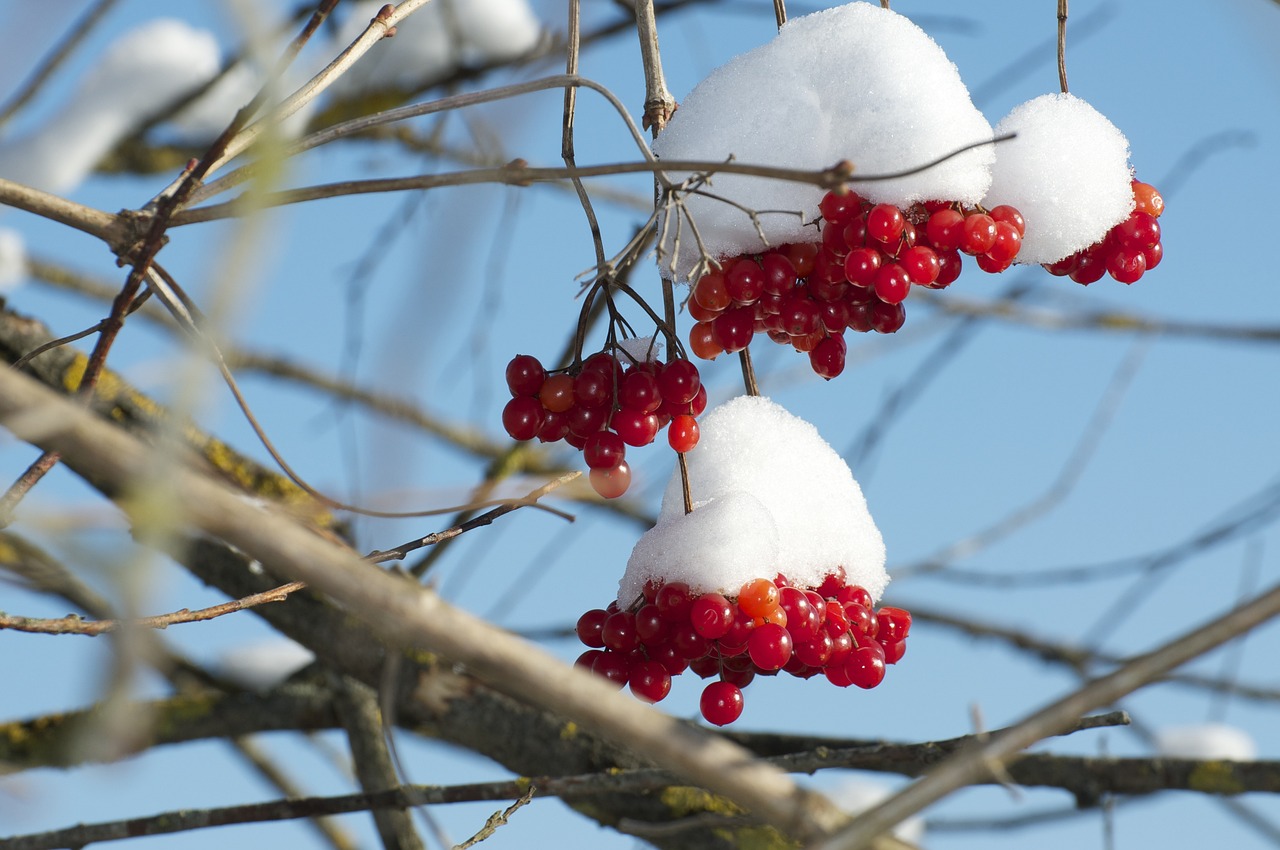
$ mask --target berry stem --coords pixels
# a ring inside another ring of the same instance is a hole
[[[691,490],[687,465],[685,454],[682,452],[677,454],[679,467],[681,475],[682,489],[682,493],[684,504],[684,510],[686,515],[691,513],[693,509],[691,494]]]
[[[1058,0],[1057,23],[1057,55],[1058,73],[1061,92],[1065,94],[1068,93],[1068,88],[1065,59],[1066,27],[1068,12],[1068,0]]]
[[[787,20],[787,16],[785,0],[773,0],[774,11],[777,25],[780,30]]]
[[[760,395],[758,385],[756,379],[750,354],[749,348],[744,348],[739,351],[739,357],[743,375],[744,385],[748,396],[757,397]]]

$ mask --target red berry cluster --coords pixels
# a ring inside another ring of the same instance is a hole
[[[1160,225],[1157,220],[1164,210],[1164,200],[1154,186],[1134,179],[1132,183],[1135,207],[1128,218],[1111,228],[1102,240],[1055,263],[1044,265],[1045,269],[1056,276],[1068,276],[1077,283],[1087,285],[1100,279],[1105,273],[1121,283],[1132,284],[1160,263],[1163,256]]]
[[[575,375],[568,371],[548,372],[534,355],[516,355],[506,367],[506,381],[512,397],[501,414],[505,431],[516,440],[564,441],[583,453],[593,488],[604,498],[617,498],[630,486],[631,470],[625,459],[626,446],[639,447],[652,443],[661,429],[667,428],[669,445],[678,452],[689,452],[699,440],[697,418],[707,406],[707,394],[696,366],[686,359],[664,364],[652,361],[634,362],[625,367],[608,351],[589,356]]]
[[[896,333],[906,318],[902,304],[913,284],[939,289],[948,286],[961,273],[962,252],[976,257],[979,268],[992,273],[1004,271],[1016,258],[1026,228],[1021,214],[1006,204],[987,212],[944,201],[913,205],[905,211],[891,204],[874,204],[851,192],[843,194],[828,193],[819,205],[824,223],[821,244],[788,245],[759,254],[729,259],[697,280],[687,305],[696,323],[690,334],[690,351],[706,360],[745,349],[757,332],[808,354],[814,371],[828,380],[842,373],[846,356],[845,331]]]
[[[734,599],[717,592],[694,594],[685,582],[650,582],[634,605],[624,610],[615,601],[607,608],[588,611],[579,618],[575,631],[588,649],[575,662],[620,687],[629,684],[634,695],[650,702],[661,701],[670,692],[672,677],[688,669],[704,679],[717,678],[702,691],[701,713],[708,722],[722,726],[739,718],[744,704],[741,690],[758,675],[776,675],[779,670],[806,679],[822,673],[835,686],[873,688],[883,680],[886,666],[902,659],[912,617],[904,610],[887,606],[873,611],[871,595],[860,586],[846,584],[842,569],[814,589],[794,588],[783,576],[746,582]]]

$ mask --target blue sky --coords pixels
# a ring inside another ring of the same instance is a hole
[[[1270,523],[1148,573],[1132,565],[1230,517],[1276,484],[1279,418],[1274,343],[986,322],[950,346],[957,323],[912,298],[906,330],[895,336],[850,340],[850,369],[829,385],[813,377],[803,357],[755,343],[763,391],[813,423],[850,460],[888,545],[891,573],[994,523],[1038,499],[1062,472],[1101,407],[1106,425],[1073,486],[1049,512],[992,546],[956,563],[973,575],[900,577],[885,601],[942,610],[1120,654],[1140,652],[1230,607],[1243,591],[1272,584],[1280,539]],[[325,201],[265,216],[254,242],[253,272],[237,279],[230,338],[418,399],[428,410],[500,436],[501,367],[518,351],[554,357],[577,317],[575,277],[593,262],[591,242],[576,201],[556,190],[488,187]],[[1267,205],[1280,189],[1275,46],[1280,6],[1267,2],[1072,2],[1068,55],[1070,86],[1128,134],[1137,175],[1167,190],[1163,265],[1131,288],[1105,280],[1086,288],[1033,271],[996,278],[969,271],[938,300],[988,301],[1018,281],[1029,288],[1022,302],[1053,314],[1116,310],[1183,324],[1280,325]],[[969,733],[975,708],[989,728],[1013,722],[1074,687],[1074,677],[1026,655],[923,622],[913,630],[907,656],[877,691],[852,693],[815,681],[756,681],[740,727],[918,741]],[[435,577],[449,599],[515,630],[559,626],[610,600],[639,528],[584,507],[573,525],[529,511],[459,540]],[[243,380],[258,416],[304,475],[332,492],[411,507],[458,498],[481,468],[419,433],[340,407],[310,391],[247,375]],[[273,797],[216,744],[152,753],[115,766],[21,776],[0,782],[0,832],[27,832],[88,821]],[[894,2],[942,44],[992,124],[1016,104],[1056,88],[1053,3]],[[147,613],[211,604],[221,598],[162,563],[140,564],[102,508],[105,530],[51,533],[35,520],[99,503],[71,475],[58,473],[29,500],[32,533],[68,559],[86,563],[96,585],[126,574],[144,586]],[[98,695],[109,646],[98,640],[8,635],[0,659],[0,717],[11,718],[81,706]],[[719,63],[771,37],[771,4],[733,1],[666,16],[659,24],[668,84],[678,99]],[[1118,808],[1113,846],[1270,846],[1213,799],[1173,793]],[[468,113],[471,126],[452,120],[447,138],[549,166],[559,161],[559,95],[547,93]],[[1264,758],[1280,757],[1274,706],[1164,685],[1124,703],[1149,728],[1221,718],[1250,732]],[[237,233],[223,224],[178,229],[162,259],[204,304],[229,291],[220,273]],[[632,846],[548,800],[528,807],[488,847]],[[311,153],[288,179],[297,184],[432,171],[439,166],[386,147],[360,145]],[[1102,815],[1094,813],[1031,831],[929,834],[929,848],[1106,847]],[[88,238],[10,210],[0,224],[23,232],[30,251],[111,280],[124,280],[107,251]],[[131,324],[111,361],[150,391],[170,396],[175,341],[140,322]],[[979,789],[958,795],[927,814],[951,818],[1014,815],[1069,805],[1064,792]],[[24,121],[46,117],[107,42],[172,5],[125,0]],[[581,68],[638,112],[644,92],[633,35],[585,51]],[[1193,669],[1272,686],[1280,631],[1272,624]],[[412,781],[461,782],[504,776],[501,768],[436,745],[402,740]],[[580,164],[633,158],[615,114],[587,93],[580,98],[577,151]],[[269,634],[250,614],[169,630],[164,638],[200,660]],[[28,284],[9,300],[67,333],[100,319],[103,307]],[[170,179],[93,177],[71,196],[107,211],[142,204]],[[212,847],[230,835],[254,842],[313,840],[304,826],[278,824],[147,840],[148,847]],[[266,740],[318,794],[345,790],[340,775],[305,743]],[[1124,756],[1149,752],[1137,734],[1113,729],[1051,742],[1053,751]],[[209,373],[204,422],[235,445],[256,453],[252,435]],[[672,459],[654,446],[635,455],[636,496],[654,511]],[[41,49],[37,37],[1,36],[0,89],[7,92]],[[437,528],[429,523],[360,521],[360,548],[384,547]],[[620,249],[644,214],[621,204],[599,205],[606,249]],[[897,389],[920,384],[922,390],[894,417],[870,453],[854,452]],[[468,837],[495,807],[485,804],[437,811],[455,841]],[[0,610],[37,616],[62,616],[63,606],[0,586]],[[1025,575],[1068,565],[1094,567],[1103,578],[1086,583],[1025,584]],[[180,13],[235,43],[222,3],[190,3]],[[716,400],[739,393],[737,366],[719,361],[703,368]],[[696,712],[697,686],[679,679],[663,709],[686,717]],[[11,479],[34,457],[28,448],[5,445],[0,470]],[[586,4],[584,30],[614,18],[614,4]],[[560,4],[536,6],[549,28],[564,30]],[[609,184],[644,199],[649,181],[635,177]],[[657,298],[657,274],[642,267],[635,285]],[[354,279],[362,257],[376,246],[377,270]],[[549,646],[568,661],[581,649],[567,640]],[[1246,800],[1280,823],[1275,800]],[[348,827],[372,841],[366,818],[345,818]],[[14,32],[15,9],[0,13],[0,32]],[[511,76],[555,73],[548,61]]]

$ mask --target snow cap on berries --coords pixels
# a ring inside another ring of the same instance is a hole
[[[1028,224],[1017,259],[1018,263],[1054,263],[1101,240],[1112,227],[1125,219],[1134,208],[1128,140],[1110,121],[1085,101],[1071,94],[1047,94],[1017,106],[995,127],[996,134],[1017,133],[1016,138],[999,144],[987,204],[1010,204],[1020,211]]]
[[[696,592],[718,591],[733,596],[745,582],[782,573],[794,586],[815,587],[828,575],[843,567],[849,584],[862,586],[877,600],[888,583],[883,540],[867,509],[865,499],[847,464],[819,435],[816,428],[767,398],[743,396],[717,407],[702,418],[700,443],[686,455],[694,512],[685,515],[681,478],[677,469],[666,489],[657,525],[639,539],[620,584],[619,602],[635,600],[648,580],[685,581]]]
[[[974,106],[954,64],[925,32],[903,16],[864,2],[857,2],[790,20],[771,42],[734,59],[714,72],[690,93],[652,147],[662,159],[724,160],[801,169],[823,169],[847,159],[856,166],[854,190],[871,201],[906,206],[917,201],[943,199],[975,204],[989,187],[993,145],[973,149],[920,172],[892,180],[856,182],[857,175],[877,175],[914,169],[966,145],[992,138],[991,126]],[[761,214],[759,223],[771,245],[815,241],[819,233],[795,212],[814,218],[823,190],[810,184],[721,173],[712,177],[710,192]],[[708,254],[716,258],[760,251],[765,247],[750,216],[732,204],[702,195],[687,195],[684,204]],[[678,279],[686,278],[700,254],[686,216],[678,221],[680,251],[675,268]],[[668,224],[668,253],[674,249],[677,221]]]
[[[654,336],[634,337],[618,340],[618,346],[626,355],[620,359],[624,365],[630,365],[632,361],[640,363],[660,361],[663,353],[664,345],[662,338]]]

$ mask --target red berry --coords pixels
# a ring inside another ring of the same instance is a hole
[[[993,260],[1008,265],[1016,257],[1021,247],[1022,237],[1014,224],[1006,221],[995,221],[996,237],[992,246],[986,254]]]
[[[959,249],[964,235],[964,228],[965,216],[957,210],[949,207],[932,213],[926,225],[926,234],[931,245],[938,251],[947,251]]]
[[[836,335],[825,338],[809,352],[811,366],[816,374],[828,380],[836,377],[843,372],[846,360],[847,346],[843,336]]]
[[[691,666],[689,663],[671,643],[665,643],[646,648],[649,660],[659,662],[669,674],[673,676],[679,675]]]
[[[643,700],[650,702],[659,702],[669,694],[672,682],[670,674],[663,665],[654,660],[640,662],[633,666],[630,672],[629,682],[632,693]]]
[[[730,306],[732,299],[728,292],[724,274],[719,271],[711,271],[701,277],[694,286],[692,293],[692,299],[705,309],[717,313]]]
[[[502,412],[502,422],[505,430],[514,440],[531,440],[538,435],[544,423],[546,414],[539,400],[531,396],[520,396],[511,399],[505,406]]]
[[[636,615],[628,611],[620,611],[608,615],[604,621],[601,633],[601,638],[605,647],[619,653],[628,653],[638,648],[640,644],[640,639],[637,632]]]
[[[912,283],[929,286],[938,278],[941,268],[941,264],[937,253],[931,248],[924,246],[914,246],[903,251],[899,260],[900,264],[906,271],[909,278]]]
[[[876,687],[883,680],[885,673],[885,655],[879,645],[855,648],[845,659],[841,665],[844,673],[850,679],[851,683],[861,688],[868,689]]]
[[[792,336],[802,336],[817,331],[821,325],[821,316],[817,304],[810,298],[805,295],[801,294],[802,290],[798,291],[786,299],[780,316],[782,324],[782,330]]]
[[[1159,218],[1164,209],[1164,200],[1154,186],[1134,179],[1131,183],[1135,202],[1135,209]]]
[[[882,334],[894,333],[901,328],[905,321],[905,311],[901,304],[890,304],[880,301],[874,301],[869,308],[869,319],[872,329]]]
[[[963,263],[962,257],[959,251],[954,249],[947,251],[938,251],[938,257],[940,266],[938,275],[933,283],[929,284],[930,288],[941,289],[949,285],[957,279],[962,271]]]
[[[505,374],[508,387],[513,397],[537,395],[546,376],[545,369],[537,358],[530,355],[517,355],[507,365]]]
[[[619,402],[623,407],[639,411],[643,413],[652,413],[661,405],[662,399],[656,377],[648,372],[634,369],[623,378],[619,390]]]
[[[570,433],[582,438],[585,445],[585,440],[606,427],[610,412],[606,406],[600,406],[588,407],[575,404],[566,415]]]
[[[1069,275],[1072,280],[1083,285],[1087,285],[1100,279],[1106,272],[1106,262],[1095,248],[1091,248],[1079,253],[1076,265]]]
[[[714,341],[728,353],[734,353],[740,351],[748,346],[754,333],[754,311],[748,307],[734,307],[726,310],[711,322]]]
[[[894,305],[898,304],[906,298],[909,293],[911,281],[905,268],[896,262],[883,265],[876,274],[874,282],[875,293],[879,299],[887,304]]]
[[[905,641],[896,641],[882,644],[884,655],[884,660],[886,664],[896,664],[904,656],[906,646]]]
[[[713,360],[725,351],[723,346],[717,341],[713,323],[709,321],[699,321],[691,328],[689,336],[689,348],[693,355],[703,360]]]
[[[737,602],[742,611],[752,617],[764,617],[771,613],[779,607],[780,596],[779,589],[771,580],[761,578],[747,582],[740,589]]]
[[[542,405],[548,410],[554,412],[565,412],[574,406],[574,379],[566,374],[556,374],[548,377],[544,382],[538,395]]]
[[[878,639],[882,641],[894,642],[905,639],[908,635],[911,624],[911,615],[906,610],[894,607],[884,606],[876,614],[879,626]]]
[[[701,384],[697,367],[689,360],[674,360],[665,366],[658,378],[659,385],[664,402],[675,404],[683,404],[694,399]]]
[[[668,623],[662,616],[656,604],[650,603],[641,607],[635,614],[635,623],[636,633],[641,643],[648,647],[663,643],[668,637],[670,630]]]
[[[995,221],[989,215],[982,213],[974,213],[965,217],[963,228],[963,236],[959,247],[965,254],[976,255],[983,254],[990,250],[996,239]]]
[[[565,438],[569,432],[568,419],[566,414],[552,412],[543,410],[545,414],[543,424],[538,433],[538,438],[542,443],[555,442]]]
[[[868,287],[873,285],[876,273],[882,265],[881,253],[876,249],[863,247],[852,250],[845,259],[844,270],[848,281],[857,286]]]
[[[1136,210],[1130,216],[1112,229],[1116,241],[1121,247],[1143,250],[1156,244],[1160,241],[1161,231],[1159,223],[1152,214]]]
[[[725,276],[726,286],[728,293],[737,304],[748,305],[755,303],[764,292],[766,277],[762,268],[753,259],[743,258],[730,266]]]
[[[829,222],[847,222],[861,214],[862,198],[852,191],[847,191],[842,194],[834,192],[828,192],[819,203],[819,210],[825,220]]]
[[[1161,243],[1157,242],[1156,244],[1151,246],[1143,251],[1147,271],[1149,271],[1157,266],[1160,262],[1163,256],[1163,248]]]
[[[626,685],[629,677],[631,663],[628,656],[613,652],[601,651],[594,659],[591,669],[593,673],[604,678],[612,683],[619,689]]]
[[[674,416],[668,428],[668,438],[671,448],[680,453],[688,452],[696,446],[700,433],[699,426],[694,416],[687,415]]]
[[[773,623],[765,623],[754,630],[748,640],[748,652],[753,663],[761,670],[766,672],[781,669],[790,659],[793,649],[793,640],[789,632],[781,626]]]
[[[805,244],[791,244],[779,249],[791,264],[797,277],[801,278],[806,277],[812,272],[815,260],[820,250],[818,245],[811,243]],[[764,268],[769,269],[769,264],[766,260]]]
[[[612,468],[606,469],[598,468],[590,470],[589,480],[594,490],[602,497],[608,499],[617,498],[625,493],[629,487],[631,479],[631,471],[629,465],[624,461]]]
[[[615,412],[610,423],[611,427],[622,439],[625,444],[636,447],[641,447],[652,443],[656,436],[659,429],[657,416],[652,413],[645,414],[635,410],[625,408]]]
[[[694,629],[701,635],[710,640],[717,640],[728,633],[734,623],[734,606],[720,593],[708,593],[700,596],[692,603],[690,610],[690,619]]]
[[[605,647],[601,636],[603,625],[608,613],[602,609],[592,609],[581,615],[576,624],[576,632],[581,642],[587,647],[598,648]]]
[[[684,582],[676,581],[666,583],[659,589],[654,601],[665,619],[674,622],[688,622],[693,602],[690,586]]]
[[[1016,208],[1009,205],[1000,205],[993,208],[989,211],[989,215],[997,222],[1003,221],[1008,223],[1016,229],[1020,237],[1025,236],[1025,221],[1022,215]]]
[[[588,437],[583,449],[583,458],[590,469],[612,469],[625,459],[625,444],[621,436],[610,431],[597,431]]]
[[[903,212],[896,206],[891,204],[878,204],[869,211],[866,218],[867,231],[870,236],[882,243],[895,245],[902,235],[906,222]]]
[[[593,369],[584,369],[577,377],[574,382],[574,394],[575,404],[585,407],[599,407],[612,399],[613,393],[612,374]]]
[[[717,726],[724,726],[739,718],[743,710],[744,702],[741,690],[736,686],[727,682],[719,681],[708,684],[700,697],[700,709],[703,717],[710,723]]]
[[[1146,269],[1145,257],[1142,249],[1123,247],[1114,251],[1107,257],[1106,264],[1107,272],[1117,281],[1127,284],[1132,284],[1142,277]]]
[[[806,641],[796,641],[793,650],[794,656],[807,665],[813,667],[820,668],[826,665],[832,653],[834,642],[830,635],[823,632]]]
[[[798,279],[797,271],[792,261],[786,256],[770,251],[761,257],[762,271],[764,278],[764,294],[780,295],[788,293],[795,285]],[[812,271],[813,259],[809,259],[809,271]],[[816,246],[813,246],[815,258],[817,254]]]

